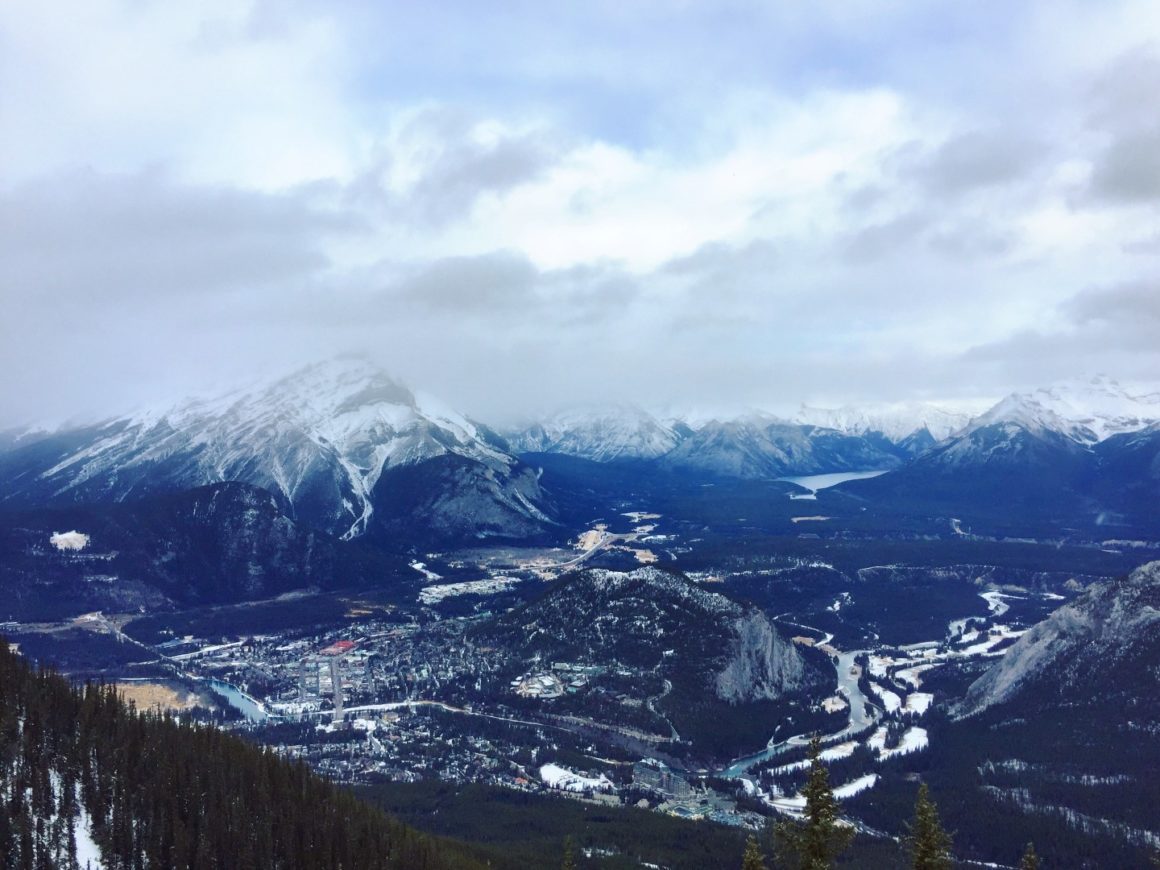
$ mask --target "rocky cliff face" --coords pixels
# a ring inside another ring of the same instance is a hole
[[[758,611],[750,610],[732,621],[734,636],[729,649],[725,665],[715,678],[714,689],[720,699],[733,703],[777,698],[789,687],[798,687],[806,683],[806,666],[794,647],[783,640],[768,620]]]
[[[975,682],[956,711],[959,716],[972,715],[1003,703],[1029,703],[1044,707],[1058,704],[1121,705],[1160,698],[1160,562],[1153,562],[1136,569],[1129,577],[1097,584],[1026,633],[997,664]]]

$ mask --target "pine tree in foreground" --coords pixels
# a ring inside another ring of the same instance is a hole
[[[742,870],[766,870],[766,866],[756,837],[751,834],[748,838],[742,864]]]
[[[910,826],[910,834],[906,839],[912,855],[914,870],[949,870],[954,865],[950,851],[952,843],[951,837],[942,827],[936,806],[930,799],[927,786],[924,782],[919,789],[915,806],[915,817]]]
[[[1030,842],[1027,845],[1019,866],[1019,870],[1039,870],[1040,862],[1038,857],[1034,849],[1034,844]]]
[[[562,870],[575,870],[576,866],[575,861],[575,848],[573,838],[569,836],[564,839],[564,853],[562,865]]]
[[[810,763],[808,781],[802,792],[806,802],[802,822],[784,821],[775,826],[775,837],[778,852],[790,865],[799,867],[803,870],[830,870],[837,858],[850,844],[854,835],[853,829],[840,821],[839,807],[829,782],[828,771],[821,759],[821,739],[815,734],[811,740],[809,754]]]

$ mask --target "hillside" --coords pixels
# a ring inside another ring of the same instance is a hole
[[[293,591],[361,586],[406,571],[402,561],[355,542],[345,542],[293,520],[284,513],[279,500],[266,490],[240,483],[220,483],[191,490],[112,505],[84,505],[3,515],[0,521],[0,618],[25,620],[62,617],[96,610],[123,611],[233,602],[274,596]],[[71,547],[53,544],[55,533],[77,532]]]
[[[181,401],[169,407],[150,408],[93,424],[10,437],[8,450],[0,451],[0,509],[92,503],[113,503],[227,481],[239,481],[266,489],[277,497],[284,512],[302,523],[351,540],[375,529],[381,536],[397,531],[389,523],[375,525],[377,503],[396,489],[390,478],[401,469],[420,474],[434,460],[454,458],[465,471],[448,477],[439,465],[423,482],[422,489],[438,491],[449,497],[406,506],[409,513],[431,526],[448,525],[465,538],[480,534],[519,537],[551,525],[534,472],[509,454],[499,437],[429,397],[411,392],[377,367],[359,358],[340,358],[303,368],[275,381],[238,391]]]
[[[74,687],[57,674],[35,671],[0,641],[0,853],[11,867],[70,867],[70,856],[103,867],[306,868],[468,868],[480,866],[454,848],[402,825],[305,769],[211,727],[183,724],[138,713],[124,705],[110,689],[96,686]]]
[[[1137,569],[1127,578],[1096,584],[1027,632],[1003,658],[971,685],[958,713],[968,716],[1001,704],[1040,711],[1046,708],[1087,706],[1104,710],[1108,716],[1118,718],[1146,715],[1155,710],[1160,693],[1160,637],[1160,562],[1152,562]]]
[[[501,647],[525,662],[571,661],[600,666],[621,673],[638,684],[662,686],[648,706],[699,753],[727,755],[767,741],[771,724],[791,707],[832,686],[833,670],[821,654],[807,656],[785,638],[760,610],[700,587],[681,575],[652,568],[640,568],[627,573],[593,569],[574,575],[532,602],[498,618],[479,632],[481,641]]]

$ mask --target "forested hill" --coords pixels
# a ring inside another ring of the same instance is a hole
[[[304,768],[211,727],[185,724],[128,709],[108,687],[75,687],[55,673],[34,670],[0,639],[0,867],[84,868],[87,859],[110,870],[150,867],[262,870],[280,868],[465,868],[481,866],[455,848],[401,824]]]

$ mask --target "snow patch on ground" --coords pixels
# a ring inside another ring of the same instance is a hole
[[[101,857],[99,848],[92,837],[92,821],[87,811],[82,808],[77,819],[75,834],[77,866],[83,870],[105,870],[105,865]]]
[[[433,582],[442,579],[442,576],[428,569],[425,562],[418,561],[412,561],[409,565],[410,567],[423,575],[428,582]]]
[[[933,700],[933,694],[929,693],[916,692],[907,696],[904,711],[908,713],[912,713],[920,716],[925,714],[929,708]]]
[[[879,754],[880,759],[884,760],[894,757],[926,749],[929,745],[929,739],[926,729],[915,726],[908,729],[903,735],[898,745],[892,749],[880,749]]]
[[[882,702],[887,713],[892,713],[901,709],[902,702],[898,695],[892,691],[884,688],[875,683],[871,683],[871,688],[874,693]]]
[[[558,765],[549,763],[542,766],[539,771],[541,780],[548,786],[566,791],[581,792],[589,790],[604,790],[613,788],[612,782],[602,774],[597,778],[586,777]]]
[[[521,579],[510,577],[495,577],[484,580],[429,586],[422,589],[419,593],[419,599],[423,604],[431,605],[450,597],[469,594],[485,595],[498,593],[509,589],[521,583]]]
[[[90,542],[90,536],[75,530],[67,532],[57,532],[50,536],[50,542],[58,551],[79,551],[85,549]]]
[[[853,796],[861,792],[874,787],[878,779],[878,774],[874,773],[870,773],[858,778],[835,789],[833,793],[834,797],[839,800],[845,799]]]

